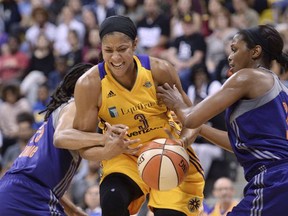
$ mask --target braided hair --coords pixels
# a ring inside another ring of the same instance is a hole
[[[51,97],[51,100],[47,106],[47,108],[40,113],[46,112],[44,119],[46,121],[54,110],[55,110],[61,105],[69,101],[73,95],[74,93],[75,86],[77,81],[84,73],[90,69],[93,65],[89,63],[79,63],[72,67],[65,76],[63,80],[53,93]]]

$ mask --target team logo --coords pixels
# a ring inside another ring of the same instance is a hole
[[[109,113],[112,118],[118,117],[119,116],[117,111],[116,107],[112,107],[108,108]]]
[[[111,90],[110,90],[107,96],[107,98],[109,98],[117,95]]]
[[[201,200],[197,197],[193,197],[195,198],[190,199],[188,203],[188,206],[187,206],[190,212],[194,212],[198,210],[199,209],[201,205]]]
[[[143,86],[147,88],[150,88],[152,85],[150,81],[146,81]]]

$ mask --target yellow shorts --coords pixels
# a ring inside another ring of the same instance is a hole
[[[171,190],[167,191],[160,191],[152,189],[145,184],[138,173],[137,164],[137,157],[129,155],[122,154],[110,160],[102,162],[103,167],[102,180],[108,175],[112,173],[122,173],[128,176],[135,182],[136,182],[141,189],[143,191],[144,195],[131,203],[129,207],[130,214],[136,214],[139,210],[145,200],[146,195],[150,192],[148,206],[153,212],[153,208],[165,208],[172,209],[183,212],[188,216],[197,216],[199,213],[202,206],[204,185],[204,180],[203,171],[195,154],[193,150],[189,147],[188,152],[190,159],[190,165],[188,174],[184,181],[177,187]]]

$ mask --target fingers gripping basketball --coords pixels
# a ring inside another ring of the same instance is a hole
[[[162,139],[157,139],[152,141],[145,146],[144,149],[138,158],[138,170],[140,175],[144,182],[152,188],[159,190],[169,190],[178,186],[184,179],[188,171],[189,167],[189,157],[185,149],[173,140],[164,138]]]

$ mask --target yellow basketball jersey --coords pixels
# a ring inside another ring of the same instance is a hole
[[[99,125],[103,130],[103,123],[107,121],[112,125],[121,123],[129,126],[128,138],[133,139],[140,138],[142,144],[157,138],[169,137],[163,128],[168,129],[176,138],[180,135],[180,126],[174,122],[171,113],[165,105],[159,105],[156,96],[156,89],[150,68],[150,61],[148,56],[140,56],[134,56],[134,60],[137,66],[137,77],[133,88],[129,90],[122,86],[114,79],[105,63],[101,63],[98,65],[102,89],[102,103],[98,114],[101,121]],[[201,208],[201,203],[203,198],[204,180],[203,170],[195,153],[191,147],[188,147],[187,152],[189,156],[190,165],[188,174],[184,181],[177,187],[169,191],[158,191],[150,188],[144,183],[139,174],[137,168],[137,156],[122,154],[111,159],[102,161],[102,177],[101,181],[108,175],[112,173],[122,173],[128,176],[140,187],[144,195],[131,203],[129,207],[130,214],[136,214],[145,199],[147,193],[150,193],[149,207],[154,208],[168,208],[184,212],[189,216],[197,216]]]
[[[103,63],[99,65],[99,70],[101,79],[102,91],[102,104],[99,112],[99,116],[101,119],[100,127],[103,127],[103,122],[108,121],[111,125],[120,123],[129,126],[128,138],[132,139],[141,138],[141,144],[153,139],[160,138],[168,136],[164,130],[165,127],[175,135],[180,133],[180,128],[173,120],[170,112],[165,105],[159,105],[156,96],[156,90],[152,75],[150,68],[149,57],[147,56],[134,56],[134,60],[137,66],[137,77],[134,85],[132,89],[128,90],[116,81],[111,74],[107,66]]]

